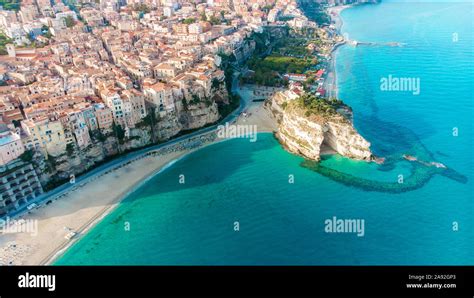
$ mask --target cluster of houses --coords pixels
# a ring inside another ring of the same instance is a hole
[[[76,13],[70,10],[65,4],[60,1],[40,0],[22,0],[20,10],[17,12],[13,10],[0,9],[0,28],[4,35],[11,39],[15,45],[28,45],[34,40],[45,43],[48,41],[48,38],[43,36],[45,27],[52,31],[57,33],[68,30],[66,19],[70,19],[77,22],[77,17]]]
[[[78,6],[69,7],[57,0],[23,0],[19,11],[0,9],[0,30],[13,41],[6,46],[7,55],[0,56],[0,174],[3,183],[0,189],[0,214],[16,208],[43,192],[35,172],[28,169],[32,165],[22,157],[29,152],[40,152],[46,158],[63,155],[68,149],[83,150],[92,145],[94,133],[112,134],[117,125],[126,131],[138,127],[151,112],[158,118],[175,123],[182,112],[194,104],[211,107],[202,111],[217,114],[217,104],[226,104],[225,76],[221,66],[223,55],[234,54],[238,61],[251,56],[254,45],[246,40],[253,31],[261,31],[264,25],[281,23],[278,16],[291,14],[301,24],[308,21],[299,10],[295,0],[210,0],[199,3],[189,0],[156,0],[134,1],[111,0],[99,1],[77,0]],[[216,120],[217,115],[213,115],[197,123],[200,126]],[[36,47],[28,46],[32,41],[38,42]],[[22,173],[29,173],[23,180]]]

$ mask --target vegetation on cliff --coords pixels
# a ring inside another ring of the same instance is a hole
[[[312,94],[306,93],[298,98],[294,101],[294,105],[298,108],[304,111],[304,114],[307,118],[313,115],[320,116],[336,116],[341,114],[337,111],[342,108],[349,110],[351,109],[340,100],[334,98],[328,99],[323,98],[319,98]]]
[[[287,27],[275,29],[266,29],[261,33],[254,33],[249,37],[256,42],[256,48],[254,53],[247,63],[248,68],[253,71],[253,75],[242,78],[243,83],[253,83],[266,86],[286,86],[287,82],[282,76],[287,73],[304,73],[311,68],[316,66],[318,62],[311,49],[307,46],[315,40],[314,31],[308,30],[302,30],[298,32]],[[274,33],[272,30],[279,30]]]
[[[319,25],[326,25],[330,24],[330,18],[324,9],[321,4],[314,1],[308,0],[298,0],[298,4],[300,8],[304,11],[305,14],[310,20],[315,22]]]
[[[2,33],[0,31],[0,55],[6,55],[7,53],[6,48],[6,44],[10,43],[14,42],[13,41]]]
[[[232,64],[236,62],[235,56],[233,54],[229,55],[224,54],[220,54],[221,59],[222,59],[220,68],[224,71],[225,80],[224,81],[225,87],[227,91],[228,97],[229,100],[227,104],[220,102],[218,104],[218,110],[221,120],[230,114],[239,107],[240,103],[240,95],[232,93],[232,88],[234,73],[233,65]],[[220,88],[220,83],[217,81],[212,81],[212,88],[216,89]]]
[[[313,33],[309,33],[311,32],[302,30],[301,32],[292,31],[291,29],[287,38],[279,39],[275,44],[274,48],[273,53],[278,55],[311,59],[315,57],[312,55],[312,51],[308,49],[308,44],[315,41],[311,40],[314,38]]]
[[[274,71],[281,73],[303,73],[307,68],[311,66],[311,62],[309,59],[297,58],[289,56],[275,55],[271,55],[262,60],[253,58],[249,61],[249,67],[256,70],[256,72],[263,69],[267,72]]]

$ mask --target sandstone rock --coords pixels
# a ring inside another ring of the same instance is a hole
[[[304,108],[296,104],[296,100],[299,96],[291,91],[283,91],[277,93],[265,102],[265,107],[270,110],[279,125],[276,136],[287,150],[313,160],[320,160],[321,150],[322,147],[328,147],[343,156],[358,160],[365,160],[370,161],[374,158],[370,149],[370,143],[361,136],[352,125],[352,120],[339,112],[314,114],[308,115]]]

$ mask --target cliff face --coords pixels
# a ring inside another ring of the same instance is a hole
[[[352,123],[343,123],[343,124],[329,120],[326,124],[325,129],[327,129],[324,135],[326,144],[341,155],[354,159],[361,160],[372,160],[373,156],[369,146],[372,145],[358,133],[352,125]]]
[[[350,119],[350,108],[340,103],[338,109],[331,110],[320,112],[308,112],[307,108],[301,105],[302,100],[297,95],[290,91],[279,92],[265,102],[266,109],[269,109],[278,122],[279,126],[276,136],[287,150],[313,160],[319,160],[323,150],[330,150],[352,159],[369,161],[373,159],[370,149],[370,143],[363,138],[354,128]],[[322,108],[326,108],[325,104]]]
[[[303,117],[293,114],[287,113],[283,113],[281,122],[278,129],[277,136],[283,145],[291,152],[302,155],[310,159],[319,160],[321,151],[322,144],[324,140],[324,127]]]
[[[202,99],[186,100],[186,106],[183,106],[183,101],[176,101],[175,111],[157,112],[153,121],[144,121],[133,128],[123,128],[123,136],[119,138],[119,134],[111,130],[102,133],[102,138],[98,137],[97,131],[91,132],[91,143],[85,148],[78,148],[74,145],[68,152],[64,152],[56,156],[45,157],[44,154],[36,154],[34,162],[43,187],[47,190],[63,183],[73,174],[77,175],[86,171],[102,161],[114,155],[146,146],[156,142],[168,140],[185,130],[196,129],[218,121],[220,116],[217,101],[220,100],[222,104],[228,104],[228,94],[223,83],[222,86],[211,91],[208,97]]]
[[[208,124],[216,122],[219,118],[218,108],[216,103],[214,102],[207,104],[205,102],[201,102],[197,104],[188,105],[186,111],[182,112],[180,118],[180,122],[185,130],[194,129],[202,127]]]

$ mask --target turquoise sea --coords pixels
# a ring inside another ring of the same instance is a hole
[[[362,5],[343,11],[344,31],[351,39],[377,44],[340,47],[337,51],[338,96],[354,109],[354,124],[363,136],[371,142],[373,151],[387,160],[384,166],[353,161],[337,156],[327,157],[319,165],[285,152],[271,134],[259,134],[257,142],[252,143],[247,139],[234,139],[201,149],[183,158],[150,180],[126,198],[116,209],[65,253],[56,263],[60,265],[90,264],[189,265],[308,265],[313,264],[336,265],[384,265],[474,264],[474,215],[473,117],[474,47],[473,4],[469,2],[386,1],[378,5]],[[334,217],[341,219],[364,219],[365,234],[362,238],[350,233],[325,233],[325,220]],[[381,91],[380,80],[388,76],[420,79],[420,95],[409,92]],[[407,161],[402,158],[403,153],[413,155],[426,162],[436,161],[448,166],[445,170]],[[387,46],[386,42],[400,42],[403,46]],[[184,175],[185,183],[179,184],[180,175]],[[234,230],[235,221],[239,223],[239,231]],[[402,174],[405,182],[397,183]],[[295,182],[289,183],[290,174]]]

